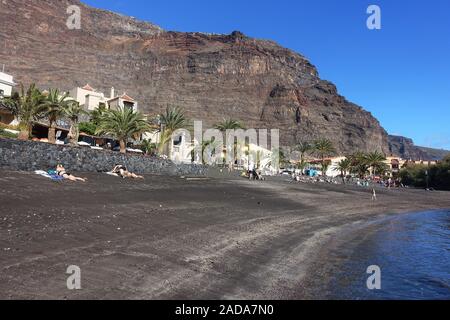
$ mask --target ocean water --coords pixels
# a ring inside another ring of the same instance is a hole
[[[393,218],[386,218],[360,230],[340,244],[336,245],[330,252],[334,266],[328,270],[327,283],[321,292],[321,298],[334,299],[441,299],[450,300],[450,210],[417,213],[397,216]],[[369,276],[367,268],[373,265],[379,266],[381,271],[381,290],[369,290],[366,283]]]

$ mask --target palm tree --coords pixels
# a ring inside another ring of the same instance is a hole
[[[0,99],[0,107],[1,107],[7,110],[16,118],[18,118],[19,114],[19,107],[18,109],[19,104],[17,103],[20,97],[19,93],[16,92],[15,91],[11,97],[5,97]]]
[[[351,163],[351,172],[357,174],[361,178],[365,178],[363,177],[367,174],[369,167],[367,164],[366,157],[366,155],[362,152],[357,152],[349,156],[349,159]]]
[[[345,184],[345,178],[350,171],[351,171],[352,165],[351,159],[347,158],[345,159],[344,159],[339,162],[334,170],[337,171],[339,171],[344,182]]]
[[[390,169],[389,165],[383,162],[375,166],[376,172],[376,174],[381,175],[385,175],[391,172]]]
[[[300,163],[298,167],[302,170],[302,174],[303,176],[303,172],[306,167],[307,164],[305,160],[306,159],[306,155],[314,151],[314,147],[311,143],[304,141],[303,141],[299,143],[295,148],[296,151],[300,152]]]
[[[356,173],[362,179],[364,178],[369,171],[369,166],[365,163],[363,162],[359,162],[361,163],[357,163],[352,169],[352,172]]]
[[[86,113],[79,103],[75,101],[73,101],[67,105],[63,110],[64,111],[64,115],[69,119],[70,123],[70,128],[68,137],[71,145],[75,145],[78,143],[79,137],[79,116]]]
[[[348,156],[348,158],[352,163],[353,166],[361,162],[365,162],[366,154],[362,152],[358,151]]]
[[[56,143],[56,123],[58,119],[64,115],[64,111],[72,101],[69,97],[69,93],[65,93],[61,95],[59,89],[49,89],[49,92],[42,106],[43,112],[49,123],[48,138],[49,143]]]
[[[331,141],[327,139],[320,139],[316,141],[315,140],[314,147],[315,153],[320,157],[322,165],[322,172],[324,176],[325,174],[324,169],[326,165],[325,160],[326,157],[335,154],[336,151]]]
[[[218,142],[217,143],[213,137],[211,140],[205,141],[202,142],[202,160],[203,164],[212,164],[212,160],[216,150],[219,145]],[[208,154],[204,154],[206,153],[207,150],[208,152]],[[220,156],[222,155],[217,155]]]
[[[322,172],[323,176],[327,176],[328,169],[330,168],[331,164],[332,163],[328,161],[324,161],[322,165]]]
[[[227,133],[227,130],[232,130],[245,129],[241,122],[238,121],[233,119],[224,119],[222,122],[218,123],[214,126],[215,128],[216,129],[223,133]],[[236,160],[237,148],[238,148],[237,143],[234,143],[234,147],[233,154],[234,152],[233,163],[234,163],[235,158]],[[224,151],[225,159],[227,159],[227,151],[229,151],[225,149]],[[230,166],[230,170],[231,170],[233,166],[231,164]]]
[[[381,168],[384,163],[385,160],[386,162],[386,157],[381,153],[377,151],[373,152],[372,152],[365,155],[364,159],[366,163],[370,168],[371,175],[376,175],[377,168]]]
[[[290,164],[290,162],[289,160],[282,149],[278,149],[273,152],[273,156],[278,156],[278,160],[280,168],[286,168],[284,167]],[[275,159],[272,159],[272,163],[274,160]]]
[[[232,119],[225,120],[225,118],[223,121],[215,125],[215,129],[217,129],[221,131],[221,132],[225,132],[228,130],[233,130],[244,129],[244,127],[239,121]]]
[[[172,150],[172,143],[170,143],[169,150],[166,148],[168,143],[171,142],[173,133],[180,129],[186,128],[188,124],[188,121],[183,111],[180,108],[176,107],[174,108],[167,108],[165,114],[160,116],[159,120],[162,128],[161,136],[160,141],[158,148],[159,153],[163,154],[165,150],[171,154]]]
[[[96,125],[100,125],[99,124],[105,112],[108,110],[105,104],[101,104],[99,107],[89,113],[90,117],[90,122],[91,122]]]
[[[153,154],[153,152],[157,149],[157,145],[150,140],[144,139],[141,143],[141,149],[145,154],[150,155],[148,154]]]
[[[31,134],[33,123],[41,118],[42,118],[42,106],[45,98],[35,84],[31,84],[29,88],[26,91],[22,83],[20,86],[20,93],[14,95],[10,98],[4,100],[3,105],[12,112],[14,116],[18,118],[20,131],[19,138],[21,140],[28,140]]]
[[[104,113],[97,129],[96,134],[101,134],[110,135],[119,140],[121,153],[126,153],[126,148],[128,140],[132,137],[141,134],[150,130],[150,126],[143,115],[128,108],[121,108],[118,110],[109,110]]]

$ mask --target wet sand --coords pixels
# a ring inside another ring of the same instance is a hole
[[[325,243],[348,227],[383,216],[439,208],[450,208],[450,193],[415,190],[378,190],[378,201],[373,204],[369,190],[351,186],[317,185],[291,183],[280,177],[264,182],[253,182],[237,179],[201,179],[189,180],[176,177],[147,176],[145,181],[124,180],[102,174],[79,174],[89,178],[88,183],[54,182],[33,174],[0,171],[0,299],[295,299],[308,298],[311,283],[309,270],[319,258],[322,264],[328,258],[320,254]],[[66,268],[71,265],[80,266],[82,290],[71,291],[66,288]]]
[[[396,215],[392,215],[343,229],[321,247],[314,262],[308,270],[308,279],[304,284],[307,289],[301,293],[302,298],[313,299],[390,300],[450,300],[450,272],[448,268],[450,264],[449,244],[450,234],[450,209],[441,209],[415,213]],[[368,290],[366,283],[368,277],[367,268],[374,265],[379,266],[381,274],[381,290]]]

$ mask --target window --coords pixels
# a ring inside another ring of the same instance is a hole
[[[124,101],[124,107],[127,109],[134,110],[134,103],[126,101]]]
[[[0,97],[4,97],[4,90],[1,90],[0,88]]]
[[[173,140],[174,144],[174,146],[180,146],[182,144],[183,140],[183,136],[178,136],[177,138]]]

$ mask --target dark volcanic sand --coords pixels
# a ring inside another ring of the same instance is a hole
[[[54,182],[33,174],[1,171],[0,183],[0,299],[283,299],[308,297],[308,268],[317,256],[320,246],[341,229],[382,215],[438,208],[450,208],[450,193],[413,190],[379,190],[379,202],[372,204],[369,190],[343,186],[295,184],[278,179],[265,182],[217,179],[190,181],[175,177],[147,176],[145,181],[124,180],[102,174],[85,174],[90,179],[88,183]],[[82,290],[69,291],[66,286],[66,270],[69,265],[80,266],[82,274]]]

